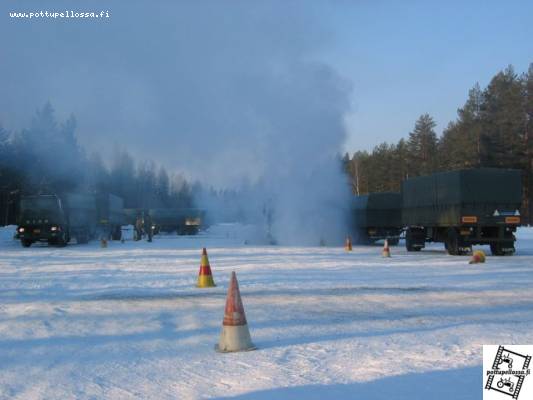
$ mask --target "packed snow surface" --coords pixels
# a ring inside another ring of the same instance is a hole
[[[392,258],[382,258],[380,246],[354,246],[354,252],[345,252],[342,247],[293,247],[247,245],[247,227],[221,224],[195,237],[159,236],[152,242],[110,242],[108,248],[100,248],[99,242],[55,248],[37,244],[26,250],[13,238],[14,227],[0,228],[0,399],[165,399],[198,398],[274,399],[482,399],[482,344],[533,344],[533,229],[520,229],[516,256],[487,258],[486,264],[468,265],[469,257],[447,256],[441,244],[430,245],[420,253],[407,253],[403,246],[392,247]],[[258,350],[224,355],[213,351],[220,333],[228,281],[232,270],[236,270],[252,339]],[[195,288],[202,247],[206,247],[217,288],[201,289]]]

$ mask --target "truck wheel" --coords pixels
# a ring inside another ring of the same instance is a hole
[[[472,246],[466,244],[455,228],[450,228],[447,233],[447,236],[445,240],[445,247],[449,255],[466,255],[472,253]]]
[[[459,255],[459,236],[456,230],[452,228],[450,228],[447,233],[445,247],[449,255]]]
[[[408,228],[406,232],[405,242],[406,246],[406,250],[409,252],[418,251],[420,251],[423,246],[417,245],[418,244],[414,233],[412,229]]]
[[[70,239],[69,235],[65,234],[64,234],[61,236],[54,240],[53,244],[54,244],[59,247],[65,247]]]
[[[491,254],[495,256],[497,256],[512,255],[515,251],[514,243],[512,242],[499,242],[495,243],[490,243]]]
[[[21,240],[21,245],[26,248],[31,246],[32,242],[31,240]]]

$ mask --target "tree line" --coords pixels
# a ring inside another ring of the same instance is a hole
[[[59,123],[51,103],[46,103],[32,118],[29,128],[14,132],[9,132],[0,126],[0,193],[4,199],[4,209],[6,196],[17,197],[21,195],[46,194],[60,194],[68,192],[111,193],[122,197],[126,208],[153,208],[192,207],[194,186],[180,174],[169,174],[163,166],[158,166],[152,161],[137,161],[124,149],[116,146],[109,164],[104,163],[98,151],[88,155],[76,139],[76,120],[73,115],[65,121]]]
[[[401,181],[408,178],[443,171],[484,167],[511,168],[523,170],[523,207],[522,214],[525,220],[530,222],[533,215],[533,205],[531,201],[533,190],[532,172],[533,168],[533,64],[530,64],[528,71],[517,75],[512,65],[496,74],[484,89],[478,83],[473,86],[464,105],[457,110],[457,118],[448,124],[439,137],[435,131],[436,124],[433,118],[427,113],[420,116],[408,136],[399,140],[396,144],[384,143],[378,145],[371,151],[357,151],[351,157],[347,153],[343,160],[354,194],[365,194],[375,192],[400,191]]]

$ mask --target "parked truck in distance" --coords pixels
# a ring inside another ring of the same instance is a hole
[[[98,236],[119,240],[121,236],[121,227],[124,222],[124,216],[122,212],[122,199],[112,195],[98,195],[78,193],[69,193],[61,196],[53,195],[38,195],[22,197],[20,203],[20,214],[18,220],[17,235],[21,242],[22,246],[27,247],[36,242],[46,242],[51,245],[64,246],[74,237],[78,243],[85,243]]]
[[[388,239],[390,245],[398,244],[401,231],[401,194],[393,192],[384,192],[382,193],[372,193],[365,195],[355,196],[353,204],[354,213],[353,214],[355,230],[356,242],[362,244],[369,244],[382,239]]]
[[[148,211],[152,221],[154,234],[157,234],[161,232],[175,232],[179,235],[196,235],[204,223],[205,214],[205,210],[194,208],[159,208],[157,209],[151,209]]]
[[[489,168],[476,169],[452,171],[407,179],[402,184],[402,224],[406,229],[406,247],[408,251],[417,251],[425,247],[425,242],[443,242],[449,254],[460,255],[469,253],[473,244],[490,245],[492,255],[514,254],[515,231],[521,222],[520,212],[521,202],[521,172],[517,170]]]

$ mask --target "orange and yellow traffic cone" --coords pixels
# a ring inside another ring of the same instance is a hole
[[[352,251],[352,244],[351,237],[349,236],[346,237],[345,246],[345,250],[348,251]]]
[[[469,260],[469,264],[471,264],[484,263],[486,258],[484,252],[480,250],[477,250],[476,252],[475,250],[470,261]]]
[[[200,269],[199,271],[197,287],[199,288],[212,287],[216,286],[214,282],[206,250],[206,248],[203,248],[202,252]]]
[[[384,246],[382,252],[382,256],[385,257],[391,257],[390,249],[389,246],[388,241],[389,240],[385,239]]]
[[[251,340],[243,305],[240,294],[238,283],[234,270],[231,276],[230,284],[228,290],[222,329],[219,342],[215,349],[220,352],[230,352],[255,350],[255,347]]]

